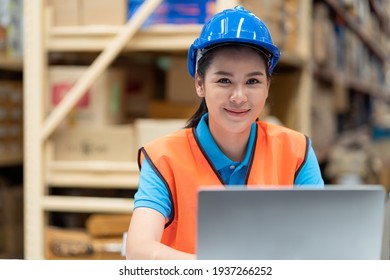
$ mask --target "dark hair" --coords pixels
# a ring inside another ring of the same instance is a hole
[[[212,48],[204,53],[198,62],[197,68],[197,72],[200,77],[204,80],[206,71],[212,62],[214,58],[216,49],[217,50],[224,46],[213,48]],[[187,122],[185,128],[195,128],[198,124],[201,118],[204,114],[208,112],[208,110],[206,102],[204,96],[197,110],[193,115]],[[264,55],[264,51],[259,50],[259,54],[264,58],[264,62],[267,64],[268,58]],[[270,83],[271,80],[271,75],[270,75],[267,70],[267,78]],[[225,45],[227,46],[231,46],[240,47],[240,45],[236,45],[232,44],[230,45]]]
[[[197,71],[198,75],[204,80],[206,71],[212,62],[214,55],[215,49],[213,49],[207,52],[206,52],[198,62]],[[203,97],[199,106],[197,110],[193,115],[187,122],[185,128],[195,128],[198,124],[201,118],[204,114],[208,112],[208,110],[206,102],[204,97]]]

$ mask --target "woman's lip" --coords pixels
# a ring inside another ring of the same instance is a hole
[[[225,108],[225,110],[231,113],[239,114],[246,113],[250,111],[250,109],[244,109],[246,110],[239,109],[241,110],[235,109],[231,109]]]

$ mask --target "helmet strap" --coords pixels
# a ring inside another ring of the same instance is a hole
[[[206,49],[197,49],[196,53],[195,68],[195,73],[197,73],[198,65],[199,60],[200,60],[205,52],[204,50]]]

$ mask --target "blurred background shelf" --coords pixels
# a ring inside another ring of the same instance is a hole
[[[52,187],[65,187],[105,188],[109,187],[112,188],[135,189],[137,188],[139,179],[139,172],[137,163],[115,162],[102,161],[84,162],[77,161],[69,162],[51,161],[53,162],[48,163],[46,177],[47,184]]]
[[[133,203],[133,199],[113,198],[86,197],[79,197],[75,196],[69,197],[56,196],[52,195],[50,196],[44,196],[42,199],[42,208],[46,211],[54,211],[63,212],[90,213],[96,212],[101,213],[131,213]]]
[[[2,154],[0,158],[0,167],[6,166],[21,165],[23,162],[23,155],[12,155]]]
[[[18,71],[22,71],[23,69],[23,60],[19,58],[11,58],[5,55],[0,55],[0,69],[5,70]]]
[[[106,47],[108,42],[112,40],[121,29],[123,27],[107,26],[85,26],[83,27],[52,27],[48,34],[47,46],[49,51],[62,51],[66,52],[79,51],[101,51]],[[124,51],[187,51],[188,47],[194,40],[201,29],[201,25],[188,25],[182,26],[174,25],[160,25],[143,29],[137,33],[133,39],[126,45]]]
[[[24,1],[24,21],[30,23],[25,26],[23,59],[10,59],[0,55],[0,72],[22,72],[24,93],[24,156],[0,160],[0,165],[24,164],[25,259],[45,259],[45,229],[50,226],[58,212],[72,214],[71,220],[80,222],[87,215],[97,213],[130,213],[134,202],[132,198],[137,189],[139,172],[136,160],[137,149],[143,142],[134,139],[141,138],[135,122],[145,118],[154,121],[153,126],[144,126],[143,131],[151,137],[157,129],[166,132],[156,119],[188,119],[196,109],[199,101],[195,94],[193,81],[187,73],[187,50],[201,30],[202,23],[180,24],[158,23],[143,25],[121,46],[113,44],[125,27],[128,15],[123,9],[105,15],[116,24],[98,23],[86,24],[84,11],[75,9],[83,0],[66,1],[54,0]],[[372,134],[373,127],[388,123],[385,116],[390,110],[390,27],[389,23],[390,5],[382,1],[293,0],[289,1],[275,0],[209,0],[211,11],[215,12],[241,4],[255,13],[269,26],[274,41],[281,49],[281,60],[274,72],[265,117],[272,116],[286,126],[302,132],[310,137],[323,171],[327,166],[333,148]],[[72,107],[60,96],[90,82],[89,90],[76,92]],[[113,81],[118,82],[119,88],[128,90],[125,100],[116,95],[107,96]],[[111,51],[112,57],[98,67],[94,62]],[[118,0],[109,3],[126,7],[137,1]],[[109,114],[107,108],[117,108],[117,114]],[[87,20],[97,20],[98,11],[94,10],[93,17]],[[102,197],[94,197],[95,193],[102,193]],[[386,145],[380,154],[386,154]],[[146,0],[144,4],[158,1]],[[67,13],[69,6],[73,12]]]
[[[314,70],[314,74],[317,79],[332,83],[339,81],[343,83],[346,87],[352,89],[361,93],[369,95],[380,100],[384,102],[390,102],[390,89],[384,87],[367,81],[362,80],[354,76],[347,74],[335,69],[323,69],[317,68]]]
[[[340,3],[335,0],[324,0],[341,18],[354,33],[358,35],[362,42],[364,42],[373,53],[381,60],[388,60],[388,53],[386,49],[378,44],[372,37],[368,31],[363,29],[361,24],[355,19],[347,11]],[[384,29],[388,30],[388,26],[385,25]],[[368,2],[373,3],[377,1],[370,1]],[[379,18],[383,20],[382,17]],[[377,11],[378,7],[376,10]]]

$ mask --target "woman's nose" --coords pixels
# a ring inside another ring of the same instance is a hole
[[[246,102],[247,100],[247,95],[245,91],[242,87],[236,87],[232,92],[232,93],[230,97],[230,101],[234,103],[240,104]]]

